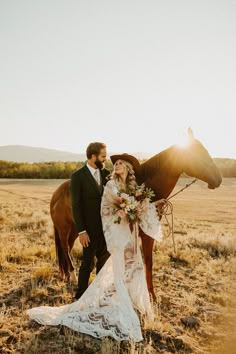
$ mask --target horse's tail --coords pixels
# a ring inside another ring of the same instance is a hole
[[[57,229],[54,224],[54,234],[55,240],[56,254],[59,267],[59,270],[62,277],[66,276],[65,275],[65,259],[63,250],[61,244],[58,230]]]

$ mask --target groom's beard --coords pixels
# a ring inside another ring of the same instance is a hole
[[[104,169],[105,165],[105,164],[97,159],[95,162],[95,164],[99,170],[100,170]]]

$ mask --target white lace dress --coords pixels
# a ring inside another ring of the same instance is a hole
[[[28,315],[39,323],[45,325],[64,325],[76,331],[88,334],[98,338],[105,336],[110,336],[119,341],[122,340],[141,341],[143,339],[141,331],[140,322],[136,310],[138,310],[141,314],[153,317],[153,313],[146,282],[145,273],[140,248],[136,246],[136,241],[135,230],[131,233],[128,222],[123,221],[119,224],[114,223],[114,217],[112,214],[109,200],[112,194],[117,194],[118,189],[114,181],[110,180],[106,185],[102,199],[101,212],[105,238],[107,243],[107,247],[111,255],[99,273],[79,300],[71,304],[58,307],[41,306],[27,310]],[[161,233],[158,219],[154,205],[150,203],[147,211],[142,214],[141,221],[139,225],[145,233],[158,241],[161,237]]]

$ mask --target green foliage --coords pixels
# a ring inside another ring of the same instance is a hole
[[[38,179],[65,179],[70,177],[73,172],[83,166],[85,162],[55,162],[33,163],[19,163],[4,161],[0,160],[0,178],[33,178]]]
[[[71,174],[75,171],[83,166],[85,162],[53,162],[31,163],[19,163],[8,161],[0,160],[0,178],[7,178],[28,179],[26,178],[33,179],[65,179],[70,178]],[[106,161],[106,167],[110,170],[112,169],[112,165],[111,161]]]

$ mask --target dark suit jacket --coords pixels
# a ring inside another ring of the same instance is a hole
[[[100,189],[91,173],[85,164],[83,167],[72,174],[70,182],[70,197],[72,212],[75,224],[78,232],[85,230],[87,231],[91,239],[97,240],[96,239],[99,235],[103,234],[102,223],[100,213],[101,199],[103,191],[103,187],[107,182],[106,178],[110,173],[110,171],[106,169],[100,170],[101,176],[102,186]]]

